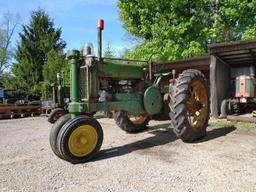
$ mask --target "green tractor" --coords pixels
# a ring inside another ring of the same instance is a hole
[[[52,108],[51,112],[48,117],[48,122],[53,124],[54,123],[62,116],[68,113],[68,105],[69,99],[66,99],[70,97],[70,92],[69,94],[70,87],[66,85],[65,86],[63,75],[61,75],[58,73],[57,72],[56,78],[56,82],[51,84],[52,90],[52,99],[53,103],[52,104]]]
[[[175,134],[185,142],[191,142],[200,139],[205,135],[209,117],[209,97],[208,86],[204,76],[200,71],[193,69],[189,69],[184,71],[175,78],[175,70],[167,71],[162,67],[165,63],[158,63],[151,61],[145,61],[101,58],[101,44],[103,25],[103,20],[99,20],[97,25],[98,33],[98,58],[94,57],[89,46],[85,48],[84,55],[77,50],[69,51],[68,57],[71,68],[71,77],[70,102],[68,108],[69,113],[60,117],[53,125],[50,135],[50,144],[53,151],[57,156],[71,163],[82,163],[87,161],[94,157],[101,147],[103,139],[103,131],[101,125],[96,119],[90,116],[98,111],[112,111],[115,122],[120,128],[128,133],[135,133],[140,132],[146,129],[148,123],[151,119],[162,120],[169,120],[173,128]]]

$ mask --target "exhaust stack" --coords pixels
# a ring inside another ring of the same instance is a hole
[[[98,54],[99,62],[102,63],[102,31],[104,28],[104,21],[103,19],[99,19],[97,23],[98,37]]]

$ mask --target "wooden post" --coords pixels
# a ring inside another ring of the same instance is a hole
[[[230,66],[226,63],[214,55],[211,55],[210,60],[210,82],[211,102],[211,114],[214,118],[218,118],[220,111],[221,102],[227,97],[229,89],[230,83]]]
[[[211,114],[214,118],[218,118],[219,113],[218,112],[218,102],[217,87],[216,82],[217,84],[216,77],[217,62],[217,58],[213,55],[211,55],[210,58],[210,90],[211,96],[210,100],[211,104]]]

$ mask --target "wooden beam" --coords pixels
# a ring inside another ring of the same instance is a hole
[[[254,64],[256,61],[256,57],[255,53],[251,48],[249,51],[253,59]]]
[[[223,59],[223,60],[237,58],[245,58],[250,57],[250,54],[249,53],[243,53],[245,54],[240,54],[230,55],[226,55],[220,57]]]
[[[239,41],[226,43],[216,44],[211,45],[209,49],[210,49],[210,54],[218,53],[222,52],[230,52],[244,50],[255,49],[256,47],[256,42],[255,40],[252,40],[248,41]]]
[[[230,68],[230,63],[221,59],[221,58],[216,55],[215,57],[222,63],[229,68]]]
[[[169,71],[173,69],[187,69],[191,68],[201,70],[209,70],[210,62],[210,57],[208,56],[204,57],[201,57],[184,60],[180,60],[169,62],[171,61],[157,63],[152,66],[152,69],[156,69],[155,70],[160,72],[161,71]]]
[[[242,62],[251,61],[254,59],[250,56],[247,58],[237,58],[231,59],[231,58],[226,60],[229,62],[232,63],[232,62],[241,61]]]
[[[210,85],[211,101],[210,105],[211,109],[211,113],[214,118],[218,118],[219,114],[218,109],[218,100],[217,91],[217,87],[216,82],[217,84],[216,77],[217,60],[217,58],[213,55],[211,55],[210,58]]]

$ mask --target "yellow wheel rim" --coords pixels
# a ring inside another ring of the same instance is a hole
[[[98,139],[98,135],[95,128],[90,125],[82,125],[74,130],[70,136],[68,142],[69,151],[75,156],[80,157],[86,156],[87,155],[91,153],[95,148],[97,144]]]
[[[188,119],[189,123],[193,130],[198,131],[203,128],[204,125],[208,117],[209,105],[208,101],[208,97],[206,88],[202,82],[198,80],[195,80],[191,85],[190,91],[189,95],[190,95],[187,101],[186,108],[187,106],[187,111]]]
[[[145,115],[140,115],[136,116],[132,115],[128,115],[129,120],[134,124],[141,124],[146,120],[147,116]]]

